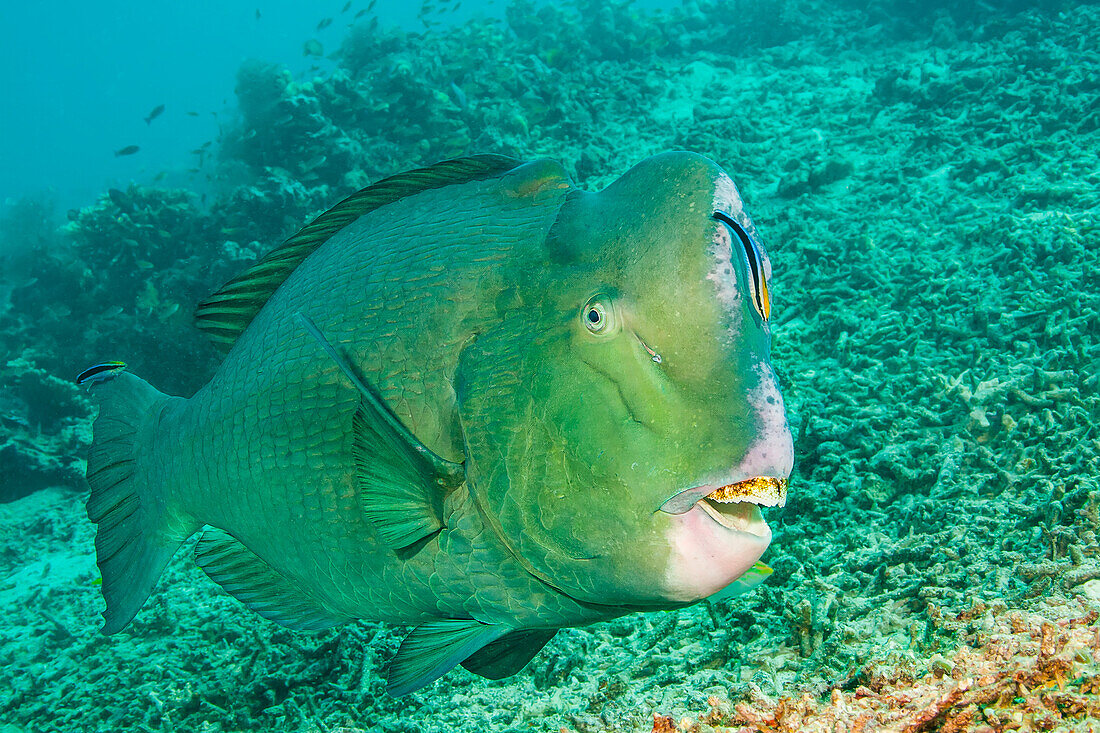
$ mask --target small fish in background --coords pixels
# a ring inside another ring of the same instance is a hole
[[[87,369],[77,376],[76,381],[77,385],[93,384],[99,381],[108,379],[122,372],[127,366],[125,362],[119,361],[107,361],[93,366]]]
[[[180,310],[180,303],[173,303],[167,306],[162,307],[158,314],[158,318],[162,321],[166,321]]]
[[[257,8],[255,11],[255,20],[259,21],[261,18],[261,11]]]
[[[459,108],[465,111],[468,109],[468,99],[463,89],[453,82],[451,82],[450,85],[454,99]]]
[[[311,56],[318,57],[323,56],[323,45],[316,39],[310,39],[303,44],[303,56]]]
[[[313,157],[302,165],[303,172],[309,172],[319,167],[325,163],[327,159],[327,156],[320,154]]]
[[[136,145],[129,145],[115,151],[114,154],[115,157],[121,157],[133,155],[140,151],[140,147]]]
[[[117,188],[108,188],[108,195],[110,199],[119,209],[122,213],[133,213],[134,209],[133,202],[129,195]]]
[[[10,428],[20,428],[28,430],[31,428],[29,421],[24,416],[14,413],[8,413],[6,414],[0,414],[0,423],[1,423]]]
[[[193,111],[189,111],[185,113],[189,116],[196,117],[200,116],[199,112]]]
[[[317,25],[316,30],[319,31],[323,30],[332,24],[333,18],[327,17],[321,20]]]
[[[152,121],[158,117],[164,112],[166,108],[166,104],[161,104],[153,108],[148,115],[144,119],[147,125],[151,124]]]
[[[353,20],[357,20],[363,16],[367,14],[368,10],[366,9],[360,9],[355,15],[353,19]]]
[[[351,8],[353,3],[349,0],[344,6],[340,12],[341,12],[341,14],[348,12]]]
[[[366,8],[366,11],[369,12],[373,10],[376,4],[377,0],[370,0]]]
[[[199,147],[192,150],[191,153],[197,156],[198,160],[197,164],[199,168],[203,167],[205,164],[205,156],[207,155],[209,146],[211,145],[211,141],[206,141]]]

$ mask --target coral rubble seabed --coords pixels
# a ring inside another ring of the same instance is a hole
[[[55,231],[0,222],[6,260],[0,274],[0,494],[0,609],[0,716],[6,731],[136,730],[637,731],[918,731],[1091,730],[1100,726],[1097,697],[1100,491],[1100,248],[1097,243],[1100,179],[1100,5],[1056,2],[992,6],[948,2],[692,1],[666,12],[583,0],[570,4],[511,3],[504,22],[471,22],[413,33],[362,23],[349,31],[332,73],[298,81],[276,64],[249,61],[237,75],[240,121],[221,136],[209,203],[189,191],[136,185],[106,193]],[[258,618],[227,597],[181,552],[128,632],[98,636],[98,578],[79,476],[92,408],[65,379],[96,360],[122,358],[161,389],[187,395],[209,378],[219,356],[189,324],[193,304],[313,214],[380,176],[470,151],[561,159],[582,185],[598,188],[644,156],[671,148],[694,149],[718,160],[738,180],[773,257],[773,354],[797,437],[788,507],[767,512],[776,536],[764,560],[776,569],[768,582],[744,598],[562,631],[517,677],[491,683],[458,669],[408,699],[387,698],[380,673],[404,631],[364,622],[322,633],[294,633]]]

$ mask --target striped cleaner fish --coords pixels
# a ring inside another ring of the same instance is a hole
[[[90,369],[84,381],[100,405],[87,472],[105,609],[104,633],[121,631],[137,613],[180,544],[200,530],[194,558],[212,580],[261,615],[294,629],[320,629],[362,618],[415,626],[390,664],[387,689],[396,696],[422,687],[458,664],[493,680],[521,670],[558,630],[644,610],[673,608],[746,590],[771,572],[758,561],[772,537],[758,507],[784,504],[794,448],[769,355],[769,260],[732,180],[713,162],[690,153],[667,153],[646,159],[598,194],[577,189],[559,164],[486,155],[448,161],[384,179],[337,204],[198,307],[196,324],[229,351],[212,380],[189,399],[164,395],[114,361]]]

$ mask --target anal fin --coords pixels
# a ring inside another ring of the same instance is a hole
[[[451,619],[426,623],[417,627],[405,638],[391,663],[386,690],[395,697],[410,693],[429,684],[457,665],[463,662],[480,649],[511,633],[513,629],[503,625],[487,625],[475,620]]]
[[[225,531],[215,528],[206,528],[195,547],[195,561],[214,582],[258,614],[289,628],[299,630],[315,630],[324,629],[350,621],[351,617],[334,612],[283,575]]]

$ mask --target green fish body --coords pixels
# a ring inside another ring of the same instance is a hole
[[[482,676],[500,678],[520,670],[559,628],[744,591],[771,572],[758,561],[771,538],[757,506],[783,504],[793,447],[769,358],[767,257],[731,180],[716,164],[690,153],[669,153],[646,160],[599,194],[578,190],[557,163],[478,155],[395,176],[347,198],[199,306],[198,325],[230,350],[213,379],[189,399],[166,396],[112,362],[89,370],[88,386],[101,405],[87,467],[108,634],[120,630],[135,616],[180,543],[201,530],[195,559],[216,583],[262,615],[292,628],[319,629],[361,618],[416,625],[392,663],[388,689],[398,695],[421,687],[460,663]]]

